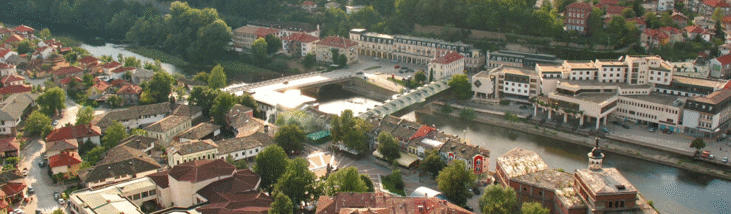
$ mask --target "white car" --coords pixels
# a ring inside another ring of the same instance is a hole
[[[64,205],[65,202],[63,198],[59,198],[58,201],[59,204]]]

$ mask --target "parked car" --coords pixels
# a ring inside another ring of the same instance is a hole
[[[28,174],[28,169],[26,168],[25,167],[22,171],[22,174],[25,178]]]
[[[396,69],[398,69],[402,66],[398,65],[395,65],[394,68]]]
[[[658,131],[657,130],[657,129],[653,127],[654,128],[651,128],[647,131],[652,132]]]
[[[373,58],[375,61],[379,61],[381,59],[377,57],[373,57]]]
[[[364,73],[365,72],[360,71],[355,73],[358,75],[363,75]]]
[[[58,125],[59,121],[58,120],[54,120],[52,123],[53,127],[54,126]]]
[[[727,163],[728,161],[728,157],[724,157],[721,161],[724,163]]]
[[[38,164],[39,167],[45,167],[46,163],[46,161],[45,160],[41,160]]]
[[[65,200],[61,198],[59,198],[58,201],[58,203],[62,205],[63,206],[65,202]]]
[[[675,132],[669,129],[666,129],[666,132],[664,133],[668,134],[672,134]]]
[[[603,127],[599,129],[601,130],[601,131],[605,133],[609,133],[609,130],[605,127]]]
[[[60,197],[60,195],[58,191],[54,191],[53,195],[54,197],[54,199],[59,199]]]
[[[710,154],[711,153],[707,150],[705,151],[703,151],[701,157],[706,158],[708,158]]]
[[[34,190],[33,187],[29,186],[27,192],[28,190],[28,194],[34,194]]]
[[[618,121],[612,121],[610,122],[614,125],[620,125],[622,124]]]
[[[709,157],[708,158],[712,160],[716,157],[713,155],[709,155]]]
[[[481,193],[480,188],[476,187],[474,187],[473,190],[474,193],[478,195],[482,194]]]
[[[620,126],[626,129],[630,129],[630,126],[626,124],[623,124]]]

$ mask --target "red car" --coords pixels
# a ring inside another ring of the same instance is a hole
[[[397,69],[401,67],[402,66],[396,65],[395,64],[394,68]]]

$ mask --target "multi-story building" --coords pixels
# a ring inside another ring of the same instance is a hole
[[[576,2],[566,6],[565,11],[566,20],[565,21],[565,30],[570,31],[576,31],[582,34],[586,33],[588,29],[587,24],[588,26],[588,19],[592,11],[592,7],[591,4],[584,2]]]
[[[487,174],[489,167],[489,159],[490,151],[486,149],[479,146],[469,144],[460,142],[457,140],[451,139],[453,140],[447,140],[439,149],[440,156],[445,160],[448,164],[455,160],[459,160],[464,162],[468,170],[481,177]]]
[[[716,80],[697,78],[678,76],[673,76],[673,79],[671,83],[667,85],[660,85],[658,84],[654,86],[654,91],[660,93],[679,96],[690,97],[699,96],[703,96],[708,95],[716,91],[722,90],[729,87],[729,80]]]
[[[731,4],[730,6],[727,2],[720,0],[704,0],[698,4],[698,8],[697,10],[699,15],[706,17],[711,17],[715,11],[716,9],[720,9],[724,14],[725,16],[727,15],[731,15]]]
[[[358,52],[357,47],[358,43],[348,39],[337,36],[329,36],[315,43],[315,52],[316,60],[320,62],[334,63],[332,50],[336,49],[340,55],[345,55],[347,59],[347,64],[351,64],[358,61]]]
[[[318,38],[307,34],[301,33],[296,33],[289,36],[282,37],[282,44],[283,52],[288,55],[293,56],[291,55],[298,56],[305,56],[308,54],[314,53],[314,49],[315,43],[320,39]]]
[[[656,10],[661,12],[670,10],[674,9],[674,1],[672,0],[658,0],[657,8],[658,9]]]
[[[731,102],[731,90],[720,90],[712,93],[706,96],[699,96],[688,98],[683,109],[683,126],[686,126],[685,131],[694,134],[704,135],[708,137],[713,137],[720,134],[724,134],[729,127],[729,122],[731,118],[731,109],[729,105]]]
[[[161,103],[137,106],[133,106],[126,109],[111,111],[92,120],[92,124],[99,126],[103,130],[112,125],[114,121],[120,122],[123,125],[128,129],[138,128],[141,126],[153,123],[161,120],[171,113],[171,104],[166,102]]]
[[[330,196],[320,196],[318,200],[318,205],[315,214],[352,213],[438,213],[461,214],[473,214],[473,212],[467,210],[450,202],[434,197],[397,197],[386,193],[380,192],[375,193],[371,192],[367,193],[347,193],[343,192]]]
[[[299,33],[303,33],[318,38],[320,37],[320,30],[319,25],[307,23],[295,22],[270,21],[265,20],[258,20],[254,21],[250,21],[247,25],[275,29],[281,31],[280,37],[289,36]]]
[[[157,172],[161,167],[157,162],[146,154],[140,148],[133,148],[137,142],[130,142],[128,141],[107,151],[103,159],[97,163],[94,167],[83,169],[79,172],[79,176],[87,188],[92,188],[125,181],[136,178],[144,177]]]
[[[710,74],[709,72],[710,77],[728,79],[728,77],[731,77],[731,54],[727,54],[710,60]]]
[[[449,42],[442,40],[409,36],[380,34],[368,31],[364,29],[351,29],[349,38],[354,41],[358,41],[358,52],[362,55],[381,58],[414,64],[426,65],[433,59],[452,51],[456,52],[465,57],[464,62],[466,70],[471,71],[479,71],[485,63],[485,59],[480,51],[471,45],[458,42]]]
[[[25,93],[20,93],[16,94],[13,94],[9,96],[4,100],[0,103],[0,134],[5,135],[12,135],[14,136],[17,132],[16,127],[20,124],[24,117],[28,115],[33,109],[36,105],[35,101],[38,96],[37,94]]]
[[[156,200],[156,185],[151,178],[142,177],[137,179],[94,190],[90,189],[85,189],[71,193],[69,197],[69,205],[68,209],[75,214],[117,213],[134,214],[144,214],[140,208],[144,202]]]
[[[428,65],[428,72],[432,73],[435,80],[446,78],[450,78],[456,74],[460,74],[465,71],[464,61],[464,57],[456,52],[449,52],[430,61]]]
[[[83,145],[85,143],[92,143],[98,146],[100,145],[100,138],[102,134],[101,128],[97,126],[93,125],[77,125],[75,126],[67,126],[60,128],[56,129],[47,135],[45,139],[48,142],[53,141],[57,141],[69,139],[73,139],[77,141],[79,145]]]
[[[173,115],[171,115],[151,124],[144,128],[147,132],[147,136],[153,138],[157,138],[162,145],[168,145],[172,141],[174,137],[191,127],[191,119],[188,117]]]
[[[482,99],[506,99],[520,102],[529,103],[530,99],[537,96],[541,93],[540,88],[541,85],[540,78],[534,70],[530,70],[500,66],[488,71],[483,71],[477,74],[472,77],[472,87],[475,92],[475,98]]]
[[[257,132],[247,136],[228,139],[223,140],[215,142],[218,146],[218,157],[226,158],[230,157],[236,160],[251,158],[255,157],[260,152],[265,148],[271,145],[274,145],[275,143],[272,137],[264,133]]]
[[[613,115],[630,121],[645,125],[657,126],[662,130],[667,129],[674,131],[683,129],[681,125],[682,119],[681,117],[682,105],[685,99],[677,96],[667,95],[655,93],[651,93],[648,95],[629,95],[619,96],[617,104],[617,108]]]
[[[250,22],[245,26],[243,26],[233,31],[232,42],[232,48],[237,51],[242,52],[249,52],[255,40],[267,36],[265,35],[272,34],[281,38],[293,36],[295,34],[306,34],[319,39],[320,32],[319,31],[319,25],[314,25],[306,23],[287,22],[267,21],[259,20]]]
[[[218,159],[218,145],[211,140],[207,139],[208,140],[195,140],[179,143],[174,143],[169,146],[166,150],[168,157],[168,165],[173,166],[184,163],[192,161],[205,159],[208,160]]]
[[[485,67],[489,69],[502,65],[502,66],[518,68],[531,69],[535,68],[536,64],[546,65],[553,64],[560,64],[564,62],[553,55],[541,54],[537,54],[521,52],[502,50],[497,50],[499,51],[487,52],[486,60],[487,62]]]

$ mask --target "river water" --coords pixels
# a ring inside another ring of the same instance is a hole
[[[81,48],[88,50],[93,56],[98,58],[103,55],[107,55],[111,56],[116,60],[118,59],[117,55],[121,54],[125,57],[134,57],[139,60],[141,60],[143,64],[146,62],[154,63],[154,59],[149,58],[135,53],[125,49],[125,45],[120,45],[109,43],[107,43],[103,46],[94,46],[86,44],[81,44]],[[161,67],[168,72],[172,74],[175,73],[183,73],[178,68],[170,64],[166,63],[161,63]]]
[[[656,207],[663,213],[693,214],[697,213],[726,214],[731,213],[731,182],[692,172],[608,152],[604,161],[604,167],[616,167],[640,192],[648,200],[653,200]],[[480,123],[465,121],[458,118],[447,118],[420,114],[416,115],[412,112],[403,117],[409,119],[415,119],[423,124],[433,124],[440,130],[447,133],[464,137],[472,144],[487,148],[491,151],[490,168],[494,171],[496,158],[514,148],[518,147],[537,152],[551,168],[562,168],[568,172],[587,167],[588,163],[587,154],[590,148],[550,139],[539,136],[512,131],[504,128]]]

